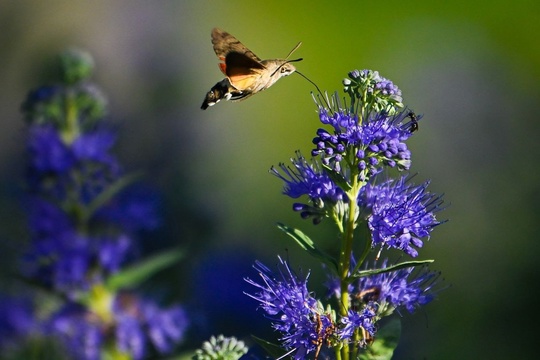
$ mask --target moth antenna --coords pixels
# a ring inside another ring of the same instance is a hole
[[[298,59],[286,61],[278,67],[271,75],[272,77],[279,69],[280,71],[281,67],[287,63],[294,62],[302,61],[303,59],[304,58],[300,58]],[[302,44],[301,40],[288,54],[285,59],[286,60],[302,45]]]
[[[312,81],[306,76],[298,71],[295,71],[295,72],[304,78],[309,82],[314,85],[317,90],[321,96],[321,97],[329,109],[331,108],[329,104],[329,103],[320,89],[317,85],[317,84]]]
[[[285,59],[286,61],[302,44],[301,40],[289,53]]]

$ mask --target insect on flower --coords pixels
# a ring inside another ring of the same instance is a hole
[[[268,88],[278,81],[281,77],[288,76],[297,70],[290,62],[302,61],[301,58],[293,60],[287,60],[290,55],[301,45],[300,41],[285,59],[276,59],[262,60],[232,35],[218,28],[214,28],[211,34],[214,51],[218,57],[223,62],[219,64],[219,67],[226,77],[211,88],[211,89],[206,95],[201,107],[204,110],[214,105],[222,99],[236,101],[242,100]]]
[[[407,116],[411,119],[411,127],[410,129],[411,133],[416,131],[419,129],[418,122],[418,118],[416,114],[412,111],[410,111]]]
[[[333,320],[329,314],[321,315],[317,313],[315,314],[316,321],[316,326],[315,330],[317,335],[317,339],[312,340],[313,344],[316,345],[316,349],[314,359],[317,360],[321,350],[324,344],[329,345],[331,336],[336,332],[336,327]],[[323,319],[327,325],[326,327],[323,323]]]
[[[354,304],[358,303],[358,305],[362,304],[366,304],[372,301],[376,302],[379,298],[381,293],[381,289],[377,286],[373,286],[373,287],[368,288],[356,293],[352,296],[353,300],[356,303],[352,303]]]

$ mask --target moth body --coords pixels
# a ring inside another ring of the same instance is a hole
[[[222,100],[240,101],[268,88],[278,81],[282,77],[287,76],[293,73],[296,69],[288,60],[278,59],[262,60],[233,36],[226,32],[215,27],[212,31],[212,42],[214,46],[214,50],[219,59],[223,61],[219,67],[226,77],[214,85],[206,95],[201,107],[204,110]]]

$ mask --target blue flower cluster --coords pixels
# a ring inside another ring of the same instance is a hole
[[[136,260],[138,231],[155,229],[159,222],[156,206],[158,202],[157,194],[134,183],[134,176],[126,175],[112,151],[117,136],[103,121],[105,101],[98,89],[84,80],[89,74],[88,57],[78,52],[67,52],[62,61],[76,69],[64,69],[63,84],[43,87],[30,92],[22,108],[28,124],[27,149],[28,158],[27,175],[27,198],[24,205],[27,212],[31,241],[22,263],[22,274],[27,282],[35,284],[62,299],[54,309],[48,309],[39,320],[35,319],[34,328],[39,328],[43,337],[51,336],[60,342],[70,358],[85,359],[117,358],[138,360],[159,353],[169,353],[183,338],[188,322],[186,314],[178,304],[163,310],[150,299],[145,299],[133,292],[122,291],[122,287],[108,282],[112,275],[119,274],[126,264]],[[11,322],[16,329],[28,328],[22,325],[15,326],[19,319]]]
[[[319,345],[323,344],[328,345],[340,340],[353,343],[358,330],[365,332],[366,336],[360,346],[365,346],[375,335],[377,331],[376,322],[381,318],[401,309],[405,309],[412,313],[416,308],[427,304],[435,298],[436,284],[440,273],[429,271],[426,267],[416,272],[412,267],[359,278],[357,281],[348,286],[348,298],[353,299],[351,308],[337,323],[335,313],[324,308],[307,287],[308,276],[301,278],[291,271],[289,263],[279,258],[279,271],[277,276],[263,264],[258,261],[254,267],[259,273],[262,283],[247,279],[245,280],[259,290],[255,295],[247,294],[259,302],[261,307],[273,322],[272,327],[282,334],[282,345],[288,350],[294,350],[294,359],[303,359],[310,353],[316,352]],[[341,298],[338,279],[333,275],[327,285],[329,294],[340,304]],[[388,261],[384,260],[381,265],[382,269],[386,268]]]
[[[344,111],[332,112],[320,106],[319,115],[322,124],[333,126],[333,134],[324,129],[319,129],[313,141],[316,147],[312,152],[312,156],[320,156],[323,164],[329,166],[336,172],[342,171],[341,161],[346,161],[349,165],[354,164],[362,171],[367,170],[370,177],[382,172],[383,166],[396,167],[400,170],[408,170],[411,162],[411,155],[404,141],[410,137],[412,133],[403,126],[404,120],[408,116],[408,111],[403,111],[391,116],[385,113],[377,113],[370,116],[365,121],[359,122],[358,115]]]
[[[245,279],[248,283],[258,288],[259,292],[254,295],[247,294],[261,303],[261,307],[272,320],[272,327],[282,334],[283,346],[288,350],[294,350],[293,358],[298,359],[304,359],[308,353],[317,351],[318,345],[329,340],[334,333],[335,324],[330,314],[325,314],[314,297],[308,292],[307,285],[309,274],[304,278],[297,276],[290,268],[288,262],[279,258],[279,277],[274,276],[271,270],[258,261],[254,267],[258,271],[263,283],[262,285],[250,279]]]
[[[283,193],[295,199],[304,195],[308,196],[313,206],[301,203],[295,203],[292,208],[296,211],[300,211],[302,218],[313,218],[314,223],[319,223],[324,217],[329,215],[326,211],[331,208],[332,209],[341,208],[336,204],[348,201],[342,189],[336,185],[318,163],[314,162],[310,163],[297,151],[297,157],[291,159],[294,168],[289,167],[282,163],[279,166],[282,173],[274,167],[271,168],[270,172],[285,182]]]
[[[327,286],[328,298],[333,304],[324,305],[307,289],[307,278],[301,278],[291,271],[288,263],[280,258],[280,275],[276,276],[260,262],[255,267],[261,277],[262,283],[246,280],[260,291],[252,296],[272,320],[273,327],[281,333],[281,346],[296,359],[304,359],[310,353],[316,358],[322,352],[333,350],[336,358],[345,359],[353,358],[376,341],[380,319],[402,309],[412,312],[434,299],[439,274],[420,266],[432,260],[388,264],[388,260],[378,261],[383,250],[395,249],[415,259],[435,227],[443,223],[434,216],[442,209],[442,196],[427,191],[429,180],[416,186],[409,175],[392,178],[388,176],[391,169],[409,170],[411,166],[411,153],[406,142],[418,128],[418,122],[421,118],[405,108],[402,102],[401,91],[389,80],[370,70],[354,70],[343,83],[351,101],[344,105],[337,95],[317,102],[320,122],[327,128],[319,128],[313,141],[316,147],[312,152],[313,159],[309,161],[298,153],[291,160],[292,166],[281,164],[269,171],[284,182],[283,193],[294,199],[306,197],[307,203],[294,202],[293,211],[299,211],[302,218],[311,218],[316,225],[326,217],[335,223],[339,232],[339,246],[331,253],[324,252],[302,231],[284,226],[279,227],[323,264],[330,274]],[[379,249],[371,268],[366,267],[369,252]],[[364,248],[358,257],[352,252],[355,248]]]
[[[440,274],[439,272],[430,271],[426,266],[416,271],[411,267],[404,269],[363,277],[358,280],[353,289],[351,295],[358,297],[362,300],[375,298],[379,306],[379,313],[382,316],[390,315],[396,308],[398,311],[403,308],[412,313],[418,308],[431,302],[435,297],[436,289],[434,289]],[[388,259],[385,259],[381,264],[380,268],[387,268]]]
[[[102,349],[107,345],[107,341],[113,341],[120,352],[127,354],[133,359],[143,359],[150,354],[149,350],[153,348],[162,353],[168,353],[173,349],[175,344],[183,338],[188,320],[185,312],[179,305],[166,309],[161,309],[151,301],[141,299],[131,294],[118,294],[112,305],[112,318],[108,323],[86,307],[72,302],[66,304],[54,314],[48,324],[48,328],[62,343],[66,344],[70,356],[79,359],[98,360],[102,358]]]
[[[376,71],[367,70],[354,70],[348,73],[349,78],[343,80],[344,89],[351,97],[352,106],[358,99],[362,105],[368,105],[370,111],[376,112],[387,111],[391,111],[398,107],[402,107],[402,94],[400,89],[390,80],[383,77]]]
[[[398,180],[390,179],[380,184],[368,183],[361,191],[358,200],[361,212],[366,215],[367,223],[372,236],[372,247],[378,246],[402,250],[411,257],[418,257],[418,252],[414,247],[419,248],[423,246],[422,238],[428,238],[433,228],[442,223],[435,218],[435,213],[442,209],[442,196],[430,193],[426,189],[429,184],[429,180],[417,186],[409,182],[408,176],[402,176]]]

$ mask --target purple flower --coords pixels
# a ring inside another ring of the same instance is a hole
[[[354,93],[357,97],[361,98],[362,94],[361,90],[365,90],[370,95],[377,98],[379,105],[383,104],[382,110],[386,104],[385,99],[386,98],[392,102],[397,103],[401,103],[402,99],[402,94],[400,89],[390,80],[383,77],[377,71],[367,70],[368,69],[360,71],[356,70],[349,72],[349,79],[345,79],[343,82],[345,86],[345,91]],[[368,99],[363,99],[364,102],[369,102]],[[375,110],[380,110],[377,106]]]
[[[319,129],[313,141],[316,147],[312,152],[312,156],[320,156],[322,163],[340,173],[342,167],[341,162],[346,159],[356,158],[355,162],[360,171],[367,170],[371,177],[383,170],[383,166],[396,167],[400,170],[408,170],[411,162],[411,155],[405,143],[412,133],[402,124],[409,113],[404,111],[392,116],[384,112],[373,113],[365,121],[360,121],[358,115],[342,111],[332,112],[320,106],[319,111],[320,122],[333,126],[333,134],[323,129]]]
[[[98,262],[104,270],[110,273],[117,272],[129,253],[132,248],[132,241],[127,235],[120,235],[116,238],[106,238],[102,241],[101,241],[97,247],[97,254]]]
[[[132,355],[135,360],[142,359],[148,352],[148,345],[151,344],[160,354],[165,354],[173,350],[174,346],[182,341],[188,324],[187,316],[185,312],[180,306],[176,305],[166,309],[161,309],[154,303],[150,301],[139,299],[134,296],[127,294],[121,294],[116,300],[113,306],[114,310],[116,324],[116,337],[120,348]]]
[[[27,298],[19,298],[3,296],[0,296],[0,349],[6,349],[21,339],[39,330],[39,325],[37,321],[34,317],[34,312],[32,304]]]
[[[125,260],[131,247],[131,239],[124,235],[120,235],[116,238],[109,237],[91,238],[78,234],[74,231],[70,230],[37,239],[25,256],[24,273],[29,277],[40,282],[45,286],[61,292],[69,296],[74,295],[80,291],[89,289],[92,285],[102,281],[106,275],[116,272]]]
[[[411,314],[417,308],[428,303],[433,300],[435,296],[435,292],[433,288],[437,283],[439,272],[429,271],[425,266],[415,272],[413,267],[403,269],[360,278],[357,283],[352,298],[357,294],[373,294],[373,290],[377,289],[372,298],[366,295],[365,299],[374,300],[380,305],[380,311],[390,313],[397,308],[406,308]],[[381,263],[381,268],[387,268],[387,259]]]
[[[100,351],[101,347],[105,341],[106,332],[98,317],[85,309],[84,307],[78,304],[68,303],[61,309],[50,319],[49,326],[51,331],[64,345],[65,350],[74,358],[85,360],[99,360],[101,357]]]
[[[109,153],[116,140],[116,135],[112,132],[101,129],[99,130],[83,134],[74,141],[72,145],[72,150],[75,157],[80,161],[91,161],[108,165],[108,167],[117,171],[119,166],[114,156]]]
[[[300,211],[303,218],[313,217],[314,223],[318,223],[326,214],[326,210],[333,207],[336,203],[344,201],[346,198],[344,191],[334,183],[318,163],[314,162],[309,163],[300,153],[297,153],[297,159],[292,158],[291,161],[294,167],[292,168],[283,164],[279,165],[281,172],[273,166],[270,172],[285,182],[283,193],[293,198],[297,198],[304,195],[308,196],[313,206],[300,203],[295,203],[292,208],[296,211]]]
[[[113,223],[129,232],[141,230],[151,230],[160,225],[160,217],[158,211],[160,199],[156,191],[146,187],[140,186],[130,186],[121,192],[101,208],[97,212],[94,218],[98,222]]]
[[[182,339],[186,330],[188,322],[187,316],[184,310],[178,305],[165,309],[160,309],[153,303],[147,302],[143,307],[143,311],[146,321],[149,340],[160,353],[168,353],[173,349],[174,345],[179,343]]]
[[[362,329],[369,334],[370,338],[374,336],[376,332],[376,328],[375,323],[378,305],[376,303],[372,302],[359,311],[353,310],[348,310],[347,316],[341,317],[341,322],[344,326],[340,330],[338,334],[340,339],[347,340],[351,339],[356,332]]]
[[[141,322],[135,316],[121,312],[116,317],[117,324],[116,325],[116,340],[119,350],[131,355],[133,359],[138,360],[143,358],[147,350],[146,347],[146,341],[144,331],[143,331]]]
[[[159,353],[164,354],[168,353],[183,339],[188,322],[184,311],[179,305],[163,310],[151,301],[140,299],[130,294],[121,294],[115,299],[111,310],[112,318],[108,319],[101,318],[89,309],[79,304],[68,303],[51,318],[48,325],[52,332],[57,336],[68,352],[74,358],[86,360],[101,359],[105,344],[115,344],[118,350],[128,355],[133,359],[138,360],[142,359],[149,355],[153,346]]]
[[[331,332],[326,330],[334,326],[329,316],[319,313],[317,300],[307,290],[307,280],[309,275],[302,279],[291,270],[287,262],[279,258],[279,278],[276,278],[266,266],[258,261],[254,267],[259,273],[262,280],[262,284],[246,278],[248,283],[258,288],[259,292],[253,295],[247,295],[260,302],[260,306],[273,322],[271,326],[282,334],[281,340],[284,347],[288,350],[296,349],[292,356],[296,359],[304,359],[307,354],[317,350],[317,344],[325,338],[326,334]]]
[[[51,125],[32,125],[29,132],[28,147],[28,153],[30,157],[30,165],[28,169],[28,179],[30,190],[62,202],[68,197],[76,195],[81,203],[88,204],[108,186],[121,175],[121,169],[116,159],[109,152],[115,140],[115,134],[102,129],[90,131],[79,136],[70,144],[66,143],[60,135],[60,131]]]
[[[368,226],[372,235],[372,247],[377,246],[400,249],[412,257],[418,256],[418,251],[414,248],[419,248],[423,246],[422,238],[428,238],[433,228],[441,223],[435,218],[435,213],[441,209],[442,201],[442,196],[427,192],[428,181],[418,186],[411,184],[407,176],[403,176],[398,180],[389,180],[383,183],[375,185],[369,184],[363,188],[358,200],[360,206],[367,215]]]
[[[92,63],[86,54],[68,51],[61,58],[63,84],[41,88],[30,93],[22,107],[28,124],[27,152],[28,156],[27,187],[31,196],[25,205],[28,212],[31,240],[29,249],[25,252],[23,272],[25,278],[56,294],[61,302],[60,309],[47,319],[47,334],[61,339],[72,358],[83,359],[99,359],[115,351],[123,357],[139,360],[158,351],[164,353],[170,351],[183,337],[188,319],[180,307],[162,309],[152,302],[118,293],[117,285],[111,286],[107,280],[134,254],[134,237],[137,230],[154,228],[159,222],[155,209],[156,201],[155,194],[137,194],[112,151],[117,133],[102,124],[106,101],[96,86],[84,80],[91,74]],[[128,286],[137,280],[128,276],[122,286]],[[153,271],[141,265],[138,269],[146,274]]]
[[[63,142],[55,128],[49,125],[38,125],[30,127],[28,142],[28,151],[30,155],[30,172],[45,175],[49,173],[64,173],[71,169],[75,163],[75,157],[67,145]]]
[[[28,199],[25,203],[25,208],[28,214],[28,223],[33,239],[38,239],[45,238],[70,231],[73,226],[71,220],[66,212],[50,202],[35,196]]]

